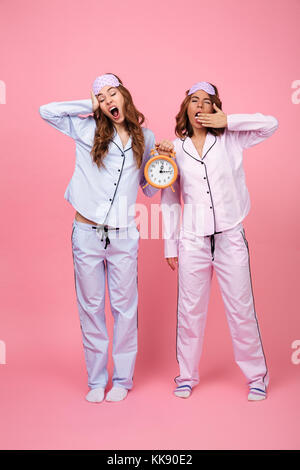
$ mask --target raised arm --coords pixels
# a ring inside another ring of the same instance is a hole
[[[87,118],[80,117],[79,115],[93,114],[92,100],[90,99],[83,100],[62,102],[54,102],[40,106],[39,111],[42,118],[55,128],[65,134],[75,139],[76,139],[83,130]],[[89,119],[93,119],[91,116]]]
[[[251,147],[263,141],[272,135],[278,127],[278,122],[276,118],[272,116],[259,113],[253,114],[235,114],[227,115],[227,130],[236,132],[236,138],[238,143],[242,149]]]
[[[239,145],[242,149],[250,147],[259,143],[271,136],[278,127],[278,122],[275,117],[259,113],[251,114],[225,114],[214,102],[213,106],[215,113],[201,113],[196,120],[201,123],[205,127],[220,128],[227,127],[228,131],[233,131],[233,135]]]

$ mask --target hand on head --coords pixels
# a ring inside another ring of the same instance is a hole
[[[98,109],[99,105],[99,102],[92,89],[91,91],[91,98],[92,102],[93,112],[97,109]]]

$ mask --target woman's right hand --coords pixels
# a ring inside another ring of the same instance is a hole
[[[97,110],[98,109],[100,105],[98,100],[93,91],[91,89],[91,96],[93,112]]]
[[[163,140],[159,143],[155,143],[156,151],[162,155],[166,155],[168,156],[172,153],[174,152],[174,145],[171,141],[167,140]]]
[[[178,266],[178,257],[169,257],[171,258],[166,258],[166,260],[168,264],[172,270],[175,270],[176,266],[177,264]]]

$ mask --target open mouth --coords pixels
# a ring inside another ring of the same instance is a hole
[[[109,110],[112,115],[115,119],[119,118],[120,114],[118,109],[117,107],[113,107]]]
[[[202,113],[199,112],[198,111],[195,115],[195,117],[197,117]]]

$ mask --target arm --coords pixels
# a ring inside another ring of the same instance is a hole
[[[260,113],[254,114],[235,114],[227,115],[227,127],[229,131],[234,131],[234,133],[238,143],[242,149],[248,148],[257,144],[263,141],[272,135],[278,127],[278,122],[276,118],[272,116],[267,116]]]
[[[55,128],[65,134],[75,139],[77,138],[79,134],[83,129],[84,124],[87,118],[78,117],[79,114],[89,114],[93,113],[92,102],[90,98],[85,100],[63,102],[54,102],[40,106],[39,111],[42,118]]]
[[[144,169],[146,164],[151,157],[150,153],[153,148],[155,148],[155,138],[154,134],[150,131],[148,129],[148,131],[150,135],[145,138],[145,148],[143,162],[140,171],[140,185],[144,194],[148,197],[151,197],[155,195],[159,190],[159,189],[154,187],[150,185],[148,185],[144,187],[147,183],[146,179],[144,175]]]
[[[226,115],[214,102],[213,107],[216,113],[204,113],[198,116],[197,121],[201,123],[205,127],[220,128],[227,127],[228,131],[233,131],[232,134],[236,140],[241,149],[248,148],[261,142],[272,135],[278,127],[278,122],[276,118],[272,116],[267,116],[260,113],[252,114],[236,114]]]
[[[173,183],[174,193],[170,187],[165,188],[161,192],[161,206],[163,221],[164,252],[166,258],[178,258],[178,243],[181,219],[181,197],[180,180],[180,176],[178,176],[174,184]]]

